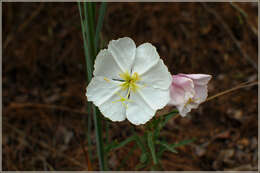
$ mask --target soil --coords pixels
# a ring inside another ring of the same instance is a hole
[[[91,147],[87,145],[88,141],[85,135],[87,129],[86,120],[88,115],[86,107],[87,101],[85,95],[87,85],[84,54],[80,20],[77,3],[15,3],[3,3],[3,76],[2,80],[3,96],[3,170],[9,171],[50,170],[88,170],[85,151],[96,155],[94,126],[92,130]],[[213,77],[208,86],[209,96],[213,95],[236,86],[243,82],[257,80],[258,48],[258,13],[258,3],[248,3],[108,3],[106,15],[102,33],[102,42],[106,46],[109,40],[116,39],[126,36],[130,37],[139,45],[145,42],[149,42],[156,46],[159,53],[172,74],[183,73],[200,73],[211,74]],[[258,170],[258,87],[257,85],[235,91],[204,103],[185,118],[180,117],[170,120],[161,134],[173,143],[186,139],[197,138],[194,142],[188,145],[178,148],[178,154],[170,153],[165,153],[161,162],[163,170],[179,171],[248,170]],[[116,151],[109,154],[108,161],[110,170],[135,170],[139,161],[140,153],[138,149],[134,150],[126,162],[125,158],[133,146],[133,142]],[[127,138],[131,133],[131,126],[129,121],[110,123],[109,130],[109,140],[116,140],[120,141]],[[91,166],[93,170],[98,170],[98,160],[94,156]],[[173,107],[166,107],[163,111],[168,113]],[[143,127],[135,127],[142,133]],[[149,170],[148,166],[140,170]],[[235,7],[242,9],[242,13]],[[243,17],[243,11],[247,16]]]

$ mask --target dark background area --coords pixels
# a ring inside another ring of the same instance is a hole
[[[82,36],[78,8],[76,3],[3,3],[3,79],[3,170],[88,170],[82,146],[88,152],[95,147],[94,131],[92,137],[92,149],[87,146],[85,119],[88,115],[86,108],[86,77]],[[247,14],[246,19],[241,12],[229,3],[108,3],[107,11],[102,33],[102,41],[105,46],[109,40],[126,36],[130,37],[139,45],[145,42],[149,42],[156,46],[159,53],[172,74],[183,73],[205,73],[214,76],[209,84],[209,96],[213,95],[236,86],[243,82],[257,80],[257,69],[253,68],[258,65],[258,36],[257,32],[258,20],[258,3],[234,3]],[[180,171],[217,170],[257,170],[258,158],[258,91],[256,86],[238,90],[205,103],[184,118],[179,117],[171,120],[161,134],[171,142],[175,142],[196,137],[196,141],[189,145],[178,148],[179,154],[165,153],[162,160],[164,170]],[[123,148],[111,153],[108,158],[108,163],[111,170],[135,170],[141,152],[137,149],[131,152],[132,144],[128,144]],[[111,123],[108,135],[110,139],[120,141],[127,138],[130,134],[130,123],[126,121],[119,123]],[[94,170],[98,170],[98,161],[95,157],[92,166]],[[168,107],[162,111],[167,112],[173,109]],[[141,133],[143,129],[140,125],[138,128]]]

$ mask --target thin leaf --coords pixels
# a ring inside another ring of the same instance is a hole
[[[149,130],[147,138],[148,146],[150,149],[152,156],[154,164],[157,164],[159,162],[157,160],[155,148],[153,138],[153,133],[150,131]]]
[[[140,156],[140,161],[141,163],[145,163],[148,159],[148,153],[144,152],[146,153],[142,153],[141,158]]]
[[[165,118],[164,122],[162,123],[162,127],[164,127],[169,120],[174,116],[177,114],[178,114],[178,110],[175,110],[165,115],[163,115]]]
[[[119,143],[113,143],[106,148],[106,152],[110,152],[112,150],[118,149],[122,147],[130,142],[134,141],[135,139],[136,141],[136,136],[134,135],[130,137],[129,137],[125,140]]]
[[[88,147],[91,148],[91,136],[92,132],[91,134],[92,125],[92,121],[91,114],[88,114],[87,121],[87,133]],[[87,103],[87,110],[90,111],[91,109],[91,104],[89,103]],[[92,151],[90,150],[89,150],[88,154],[89,152],[89,157],[92,162]]]
[[[106,2],[102,2],[100,6],[99,13],[99,15],[96,29],[95,38],[95,43],[96,53],[97,51],[97,50],[99,46],[98,47],[99,43],[99,39],[101,30],[103,25],[105,14],[107,4]]]
[[[87,11],[87,23],[89,27],[89,32],[87,36],[89,37],[90,41],[90,45],[92,52],[92,61],[94,61],[94,57],[96,56],[96,50],[94,41],[95,33],[95,28],[94,21],[95,19],[93,15],[93,8],[95,8],[95,6],[91,3],[93,2],[88,2],[86,3]]]
[[[165,120],[158,119],[160,120],[155,130],[155,134],[154,132],[156,138],[158,137],[161,130],[172,117],[178,114],[178,110],[175,110],[167,114],[160,116],[165,118],[163,119]]]
[[[179,143],[173,144],[169,144],[171,145],[167,144],[169,145],[170,148],[175,149],[176,147],[180,147],[181,146],[186,145],[194,141],[196,139],[188,139],[190,140],[186,140],[180,141]],[[159,159],[162,155],[163,153],[163,152],[167,150],[167,149],[165,146],[164,148],[160,148],[158,154]]]
[[[174,144],[173,143],[172,147],[178,147],[189,144],[190,143],[196,140],[195,138],[191,139],[185,140],[178,142],[180,143]]]
[[[137,144],[142,151],[143,153],[147,152],[145,148],[145,146],[142,141],[138,135],[134,135],[136,136],[136,140]]]
[[[90,60],[90,56],[89,47],[87,45],[86,37],[85,33],[86,31],[84,21],[82,15],[81,7],[80,2],[78,2],[78,6],[80,15],[81,23],[82,33],[83,37],[84,51],[86,64],[87,66],[86,65],[87,79],[88,83],[89,83],[92,77],[92,67],[93,69],[92,65],[93,66],[91,62],[93,61]]]
[[[174,149],[175,148],[171,146],[167,143],[163,141],[158,141],[158,144],[162,145],[164,147],[168,150],[174,153],[179,153]]]
[[[101,171],[105,170],[104,154],[104,150],[102,136],[101,122],[100,117],[97,113],[97,108],[93,105],[92,104],[94,118],[95,132],[96,138],[96,142],[97,150],[99,161],[99,166]]]

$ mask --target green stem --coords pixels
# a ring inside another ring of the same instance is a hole
[[[104,148],[103,144],[102,135],[101,122],[100,124],[101,120],[100,117],[97,113],[97,110],[95,106],[93,104],[92,106],[94,118],[95,131],[96,139],[97,151],[99,162],[99,167],[101,171],[104,171],[105,170],[104,157]]]

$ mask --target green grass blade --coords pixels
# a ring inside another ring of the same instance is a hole
[[[89,36],[90,41],[90,45],[92,52],[92,61],[94,61],[96,54],[96,50],[94,41],[95,33],[95,27],[94,23],[95,19],[93,15],[93,11],[95,7],[92,3],[93,2],[88,2],[86,3],[87,13],[87,23],[89,27],[89,32],[87,34],[88,38]]]
[[[95,38],[95,45],[96,51],[97,53],[97,49],[99,48],[99,41],[100,33],[103,25],[106,9],[107,4],[106,2],[102,2],[100,6],[99,13],[99,15],[96,29]]]
[[[84,19],[83,22],[85,30],[84,30],[85,32],[86,42],[89,48],[89,54],[90,58],[89,58],[91,62],[89,63],[93,63],[93,53],[94,55],[93,49],[92,51],[90,44],[91,46],[91,39],[90,26],[88,20],[87,6],[87,2],[83,2],[84,15]]]
[[[147,140],[149,149],[150,149],[152,156],[153,161],[155,165],[158,164],[156,153],[153,139],[153,133],[152,132],[148,132]]]
[[[86,65],[87,79],[88,83],[89,83],[92,77],[92,70],[93,66],[91,62],[93,62],[90,59],[90,55],[89,48],[87,44],[85,32],[86,32],[86,30],[84,22],[82,15],[82,12],[80,2],[78,2],[78,6],[80,15],[81,24],[82,32],[83,40],[84,50]]]

